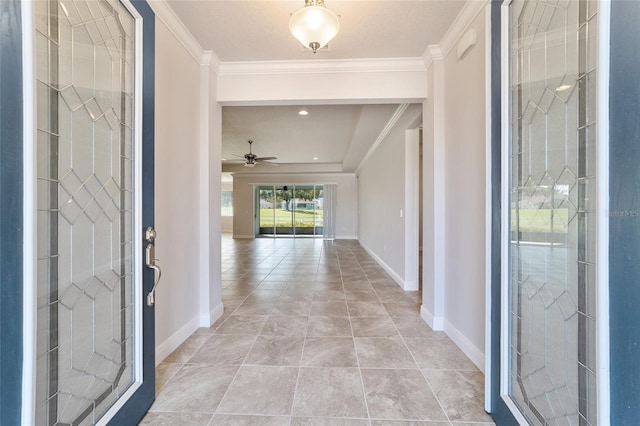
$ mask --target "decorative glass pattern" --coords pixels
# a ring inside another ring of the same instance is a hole
[[[118,0],[34,1],[36,9],[37,91],[37,320],[36,425],[77,425],[94,424],[133,383],[133,261],[133,145],[134,18]]]
[[[510,6],[511,139],[511,168],[510,359],[510,395],[529,422],[535,425],[596,425],[596,305],[595,252],[596,245],[595,200],[596,110],[597,2],[572,0],[552,1],[514,0]]]

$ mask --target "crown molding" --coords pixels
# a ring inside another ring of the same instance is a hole
[[[429,45],[423,54],[424,62],[427,69],[430,66],[432,61],[444,59],[455,46],[460,37],[464,34],[475,18],[484,10],[485,6],[489,4],[491,0],[468,0],[464,5],[452,24],[448,29],[438,45]]]
[[[489,0],[471,0],[466,2],[462,9],[441,40],[440,45],[444,57],[446,57],[455,46],[460,37],[464,34],[473,21],[484,9],[490,2]]]
[[[362,159],[355,170],[356,175],[360,170],[366,163],[371,156],[379,146],[382,143],[389,133],[397,123],[409,106],[409,104],[405,103],[399,105],[384,127],[381,131],[376,139],[368,151]]]
[[[209,66],[217,73],[221,62],[213,51],[205,51],[202,47],[169,5],[166,0],[154,0],[149,2],[157,18],[159,18],[193,58],[201,65],[205,66]]]
[[[420,57],[412,57],[410,58],[355,59],[347,60],[307,60],[285,61],[261,61],[239,62],[220,62],[219,75],[247,75],[319,73],[372,72],[406,72],[425,71],[424,59]]]
[[[216,74],[219,72],[220,62],[219,58],[216,56],[214,52],[210,50],[203,51],[203,54],[200,63],[201,66],[208,67],[212,69]]]
[[[425,51],[424,56],[424,60],[427,70],[434,61],[443,60],[444,56],[442,50],[441,45],[429,45]]]

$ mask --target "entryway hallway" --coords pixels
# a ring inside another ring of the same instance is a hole
[[[201,328],[157,367],[156,400],[141,424],[170,425],[461,425],[494,424],[483,408],[484,376],[444,333],[432,331],[420,317],[420,293],[403,291],[355,240],[326,241],[318,239],[270,239],[236,240],[223,235],[222,263],[224,316],[210,328]]]

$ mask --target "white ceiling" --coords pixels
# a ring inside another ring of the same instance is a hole
[[[421,57],[429,45],[438,44],[464,5],[464,0],[427,0],[415,1],[393,0],[325,0],[325,5],[340,16],[341,30],[328,47],[315,54],[301,46],[288,32],[289,15],[304,6],[304,0],[167,0],[170,6],[204,50],[211,50],[222,62],[245,61],[275,61],[328,59],[397,58]],[[304,164],[316,171],[354,171],[398,107],[397,104],[371,105],[241,106],[223,106],[222,133],[222,158],[238,160],[232,154],[243,155],[248,152],[247,139],[254,139],[253,152],[259,156],[278,156],[276,163]],[[278,172],[288,168],[285,164],[280,167],[263,166],[242,171]],[[309,116],[301,117],[296,113],[303,108],[309,111]]]
[[[325,0],[325,6],[340,16],[341,28],[336,38],[329,43],[329,51],[319,51],[316,55],[301,46],[291,35],[288,28],[289,15],[304,6],[304,0],[226,0],[169,0],[168,3],[204,49],[213,51],[221,61],[256,61],[330,59],[421,57],[429,44],[438,44],[465,2],[461,0],[427,0],[415,1],[393,0]]]

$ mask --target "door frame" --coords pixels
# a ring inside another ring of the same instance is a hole
[[[11,335],[17,344],[12,351],[15,364],[19,364],[11,373],[11,380],[6,382],[13,392],[11,398],[5,399],[3,385],[3,401],[11,400],[10,411],[3,408],[1,421],[12,418],[11,424],[32,424],[35,416],[36,350],[36,312],[35,259],[36,255],[35,184],[35,131],[36,101],[34,85],[35,71],[34,11],[32,2],[3,2],[3,4],[15,5],[18,14],[16,32],[9,34],[22,39],[14,62],[22,65],[20,84],[15,84],[15,90],[6,96],[3,89],[0,101],[9,102],[9,95],[13,95],[15,108],[21,114],[17,122],[22,122],[20,133],[14,132],[14,145],[6,147],[22,151],[22,161],[13,161],[13,174],[19,174],[23,185],[11,187],[15,194],[15,199],[21,202],[20,220],[14,223],[23,223],[21,239],[14,233],[13,257],[19,257],[19,265],[13,265],[13,275],[22,274],[22,281],[9,288],[2,287],[16,302],[7,310],[3,293],[2,314],[9,314],[22,320],[18,337]],[[138,343],[141,347],[135,353],[142,366],[142,373],[136,377],[142,380],[139,385],[134,384],[124,395],[132,394],[126,401],[121,399],[108,410],[98,424],[110,424],[137,423],[147,412],[155,397],[155,340],[154,307],[145,306],[146,295],[153,286],[154,272],[143,265],[144,236],[142,230],[154,224],[154,112],[155,68],[155,14],[145,0],[129,0],[132,11],[136,16],[136,68],[135,83],[137,88],[136,99],[141,107],[135,112],[139,144],[136,148],[136,155],[141,156],[136,181],[141,193],[137,201],[140,212],[135,221],[140,234],[136,246],[135,260],[139,270],[138,275],[142,280],[142,288],[136,289],[136,298],[139,302],[136,321],[140,321],[141,336]],[[1,366],[3,377],[8,366],[3,357]],[[0,248],[4,257],[4,243]],[[21,251],[16,249],[15,244],[22,247]],[[11,330],[15,335],[16,330],[13,326]],[[0,185],[5,185],[4,178]]]
[[[23,337],[23,319],[22,315],[23,295],[23,240],[24,236],[23,181],[23,94],[23,67],[22,6],[20,2],[9,1],[0,3],[0,15],[8,25],[0,34],[0,135],[0,218],[0,271],[1,275],[0,296],[0,360],[0,424],[20,424],[22,417]]]
[[[640,371],[637,364],[640,351],[640,311],[637,306],[640,301],[640,265],[638,261],[638,248],[640,244],[640,200],[638,189],[640,178],[640,123],[637,118],[640,111],[640,58],[637,41],[640,36],[638,25],[640,18],[640,3],[632,1],[611,1],[609,40],[605,40],[611,48],[609,72],[611,76],[610,84],[602,90],[609,89],[609,134],[610,139],[609,150],[609,204],[610,214],[605,218],[610,232],[607,239],[610,249],[609,257],[610,265],[609,274],[603,278],[609,280],[610,338],[610,381],[616,385],[611,387],[610,402],[610,425],[636,424],[640,414]]]

